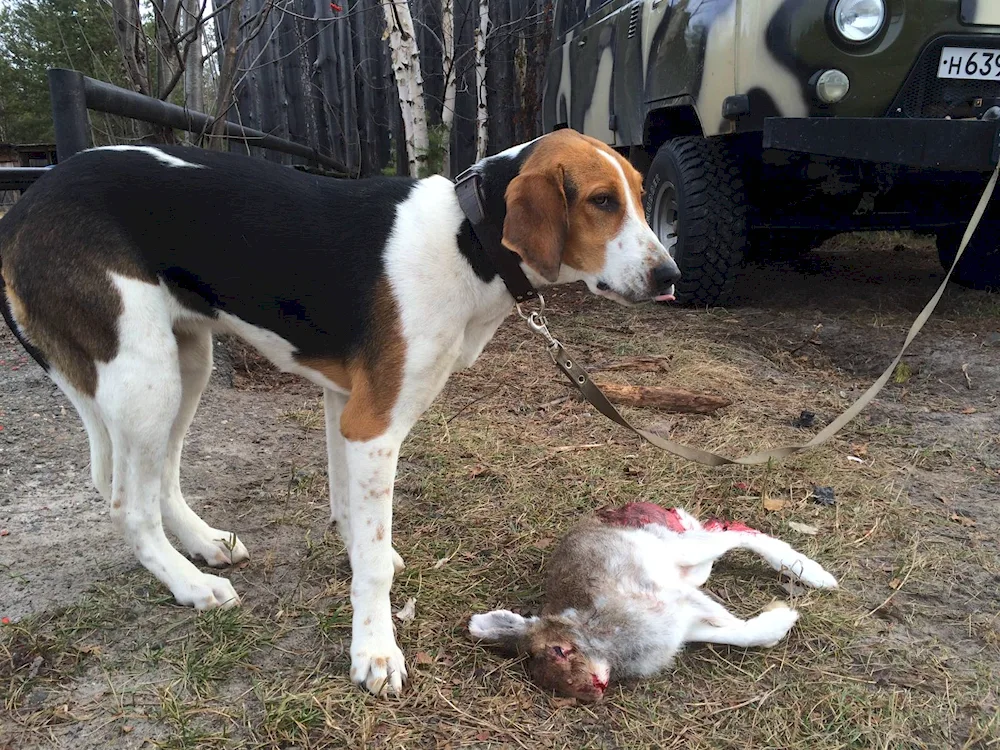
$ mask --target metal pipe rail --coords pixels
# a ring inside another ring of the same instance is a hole
[[[75,70],[51,68],[48,73],[58,159],[61,161],[90,146],[87,109],[131,118],[158,125],[201,134],[209,132],[215,120],[211,116],[90,78]],[[244,140],[248,145],[294,155],[324,166],[345,176],[352,172],[341,162],[310,147],[225,120],[225,135]]]
[[[14,168],[0,168],[0,192],[5,191],[22,191],[27,189],[51,167],[16,167]]]

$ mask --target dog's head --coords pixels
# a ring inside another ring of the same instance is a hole
[[[602,142],[568,129],[562,129],[536,140],[524,156],[518,174],[510,181],[505,193],[506,215],[503,227],[503,245],[519,255],[538,279],[550,284],[583,280],[592,292],[623,304],[672,299],[674,283],[681,277],[677,265],[647,223],[642,207],[642,177],[627,160]]]

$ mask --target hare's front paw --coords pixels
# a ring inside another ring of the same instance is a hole
[[[818,563],[808,558],[804,557],[800,567],[796,567],[792,569],[795,574],[802,582],[811,587],[828,589],[837,588],[838,584],[835,578]]]

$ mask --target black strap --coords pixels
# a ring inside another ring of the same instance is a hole
[[[455,190],[461,207],[470,224],[475,235],[498,274],[513,297],[516,303],[521,303],[538,298],[538,294],[522,270],[518,256],[502,245],[502,233],[486,216],[481,186],[482,176],[475,170],[466,170],[456,179]]]

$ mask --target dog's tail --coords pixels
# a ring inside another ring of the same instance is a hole
[[[4,235],[0,224],[0,312],[7,325],[29,355],[48,373],[50,366],[47,360],[40,350],[29,342],[14,320],[9,299],[6,290],[6,281],[3,275]]]

